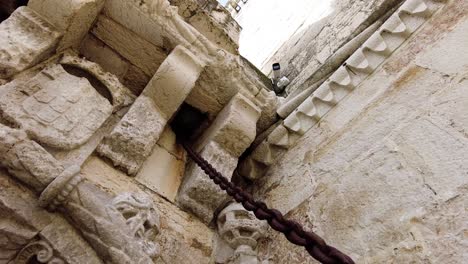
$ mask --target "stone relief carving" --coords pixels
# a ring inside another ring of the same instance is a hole
[[[160,255],[160,250],[159,245],[154,242],[155,237],[160,233],[160,221],[158,213],[157,213],[152,200],[148,195],[140,193],[124,193],[114,198],[113,205],[122,215],[126,220],[127,224],[146,254],[153,258]]]
[[[431,15],[442,6],[435,1],[431,0],[407,0],[385,23],[352,55],[348,58],[344,64],[335,72],[295,109],[290,115],[285,118],[284,122],[273,131],[267,139],[262,142],[240,166],[240,172],[243,176],[253,180],[262,177],[270,165],[289,148],[294,144],[339,102],[358,86],[401,45],[422,25],[426,22]]]
[[[37,260],[39,263],[56,264],[65,264],[64,260],[60,258],[55,256],[54,251],[50,244],[43,240],[35,241],[30,243],[19,252],[13,263],[18,264],[28,264],[33,259]]]
[[[8,263],[8,261],[14,258],[17,253],[35,237],[37,233],[34,230],[18,223],[15,219],[10,219],[2,215],[0,221],[0,263]]]
[[[236,203],[232,203],[222,210],[217,219],[218,232],[220,235],[235,251],[233,255],[227,263],[234,264],[255,264],[259,263],[257,256],[256,249],[259,239],[265,238],[268,227],[266,222],[258,220],[253,213],[245,210],[241,204]]]
[[[65,53],[60,62],[63,65],[69,65],[83,70],[89,73],[94,77],[100,81],[108,90],[112,98],[111,103],[113,107],[113,112],[116,112],[127,106],[134,102],[135,96],[119,81],[118,77],[113,74],[104,71],[99,64],[92,62],[74,55],[70,53]]]
[[[23,128],[30,135],[39,142],[48,146],[67,150],[75,148],[85,143],[112,113],[112,105],[96,91],[87,79],[74,76],[66,72],[61,65],[53,64],[43,70],[33,78],[25,83],[9,85],[0,90],[0,108],[3,114],[3,118],[16,125]]]
[[[30,67],[51,55],[61,36],[57,30],[43,18],[28,7],[20,7],[6,20],[0,24],[0,78],[8,78]]]
[[[0,162],[0,166],[9,170],[10,174],[34,189],[37,193],[41,193],[39,200],[41,205],[50,209],[59,209],[70,219],[73,224],[96,251],[100,257],[113,263],[152,263],[151,256],[145,252],[149,252],[154,256],[155,250],[151,251],[151,244],[143,241],[139,236],[143,233],[146,238],[152,234],[156,222],[148,217],[144,223],[154,223],[150,228],[144,229],[144,233],[134,231],[120,211],[112,206],[112,199],[105,193],[92,184],[82,179],[79,173],[79,167],[64,168],[56,159],[37,143],[29,139],[24,131],[7,127],[0,123],[0,154],[3,158]],[[132,205],[138,205],[137,200],[134,195]],[[123,211],[131,207],[118,207]],[[134,218],[131,222],[141,218]],[[118,201],[116,205],[122,205]]]

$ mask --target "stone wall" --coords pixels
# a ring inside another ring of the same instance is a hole
[[[287,94],[295,94],[311,86],[315,83],[309,81],[312,76],[335,52],[365,29],[376,21],[383,18],[386,12],[399,3],[404,2],[401,0],[382,0],[360,1],[349,1],[335,0],[332,6],[334,11],[331,14],[297,33],[280,48],[261,68],[267,75],[271,75],[272,68],[271,65],[276,62],[281,63],[283,75],[289,78],[292,82],[287,88]]]
[[[326,239],[329,244],[336,246],[348,253],[359,263],[465,263],[466,257],[467,236],[468,154],[467,120],[466,116],[468,101],[468,58],[466,53],[468,24],[466,18],[468,7],[466,0],[447,1],[442,8],[377,70],[326,115],[269,169],[264,177],[256,183],[257,195],[265,199],[268,204],[297,219]],[[294,247],[281,235],[270,233],[269,241],[261,246],[262,255],[270,257],[271,263],[315,263],[302,248]]]
[[[226,174],[232,174],[241,155],[254,139],[258,131],[262,131],[276,121],[277,98],[264,84],[261,76],[238,55],[231,39],[224,43],[216,41],[216,37],[193,26],[208,20],[217,22],[211,29],[228,31],[237,30],[226,11],[215,6],[196,6],[195,15],[202,14],[201,21],[179,15],[185,12],[165,0],[149,1],[105,0],[30,0],[27,5],[9,11],[8,18],[0,22],[0,176],[0,263],[26,264],[36,260],[42,263],[212,263],[217,256],[218,243],[225,245],[222,263],[234,263],[234,258],[245,256],[256,259],[256,241],[263,233],[264,225],[257,223],[251,213],[247,221],[243,216],[248,213],[237,205],[226,211],[230,218],[221,223],[224,238],[217,234],[214,224],[218,213],[232,202],[227,196],[187,159],[185,150],[178,143],[184,141],[215,161]],[[184,135],[173,133],[172,122],[183,124],[193,112],[202,117],[195,127],[196,132],[182,126]],[[245,226],[258,228],[245,244]],[[202,135],[199,140],[187,136]],[[182,113],[182,108],[192,112]]]
[[[216,44],[230,52],[238,54],[239,43],[239,39],[241,28],[228,11],[220,4],[215,0],[172,0],[169,2],[179,8],[179,14],[189,23]]]

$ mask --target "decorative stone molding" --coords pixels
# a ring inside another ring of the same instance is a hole
[[[149,251],[150,246],[134,235],[144,233],[135,232],[121,213],[115,208],[111,206],[111,198],[105,193],[94,185],[86,181],[79,181],[73,176],[77,174],[76,168],[65,169],[56,159],[37,143],[28,139],[25,133],[19,130],[10,128],[0,124],[0,154],[3,158],[0,162],[0,166],[6,168],[12,175],[38,192],[42,192],[41,198],[42,204],[50,204],[51,200],[55,208],[60,206],[60,211],[67,215],[73,224],[96,251],[100,257],[114,263],[152,263],[151,257],[154,255],[154,251]],[[61,185],[69,194],[62,198],[62,194],[56,195]],[[146,229],[144,235],[148,235]],[[150,256],[145,252],[151,252]]]
[[[45,241],[41,240],[39,241],[35,241],[30,243],[20,251],[14,261],[15,264],[28,264],[34,257],[39,263],[56,264],[65,264],[64,260],[60,258],[55,256],[53,248]]]
[[[221,211],[217,219],[218,232],[225,242],[226,241],[235,251],[233,255],[229,260],[228,263],[233,264],[259,264],[257,256],[256,249],[259,239],[265,238],[268,227],[266,222],[258,220],[253,213],[245,210],[241,204],[236,203],[232,203]]]
[[[47,208],[51,211],[53,211],[62,204],[68,199],[70,194],[83,179],[79,174],[81,168],[77,166],[72,166],[67,168],[56,178],[51,182],[41,194],[39,198],[39,205],[42,207]]]
[[[241,163],[239,171],[243,176],[253,180],[262,177],[270,165],[288,149],[294,145],[303,135],[319,122],[321,118],[325,115],[339,102],[357,87],[422,25],[426,22],[433,13],[442,6],[438,1],[430,0],[407,0],[355,53],[310,96],[284,120],[283,124],[277,127],[252,153],[248,158]]]
[[[136,175],[144,161],[148,158],[168,121],[175,113],[193,88],[204,65],[189,51],[180,45],[167,58],[160,67],[155,75],[142,93],[136,100],[128,112],[109,135],[105,139],[98,149],[100,154],[112,160],[115,166],[123,167],[131,176]]]
[[[0,24],[0,78],[8,78],[34,65],[52,55],[61,35],[56,28],[34,11],[27,7],[19,7],[11,16]]]

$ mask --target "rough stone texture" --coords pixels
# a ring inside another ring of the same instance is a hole
[[[466,135],[467,75],[466,53],[456,47],[466,46],[468,42],[466,33],[468,26],[465,18],[468,6],[466,1],[449,1],[413,38],[402,47],[378,70],[321,120],[320,125],[313,128],[268,171],[266,177],[258,182],[259,189],[257,194],[266,199],[268,203],[302,222],[322,236],[331,244],[347,252],[359,263],[463,263],[466,259],[466,247],[467,213],[466,209],[468,140]],[[269,256],[272,263],[314,263],[303,249],[294,247],[279,235],[271,233],[271,243],[263,243],[261,252]]]
[[[301,91],[307,88],[314,83],[308,83],[308,78],[334,53],[345,44],[383,15],[395,4],[403,2],[402,0],[383,0],[361,1],[344,1],[338,0],[334,2],[334,11],[328,16],[308,27],[309,28],[297,33],[276,52],[269,61],[262,66],[262,72],[270,73],[271,69],[271,65],[275,62],[280,62],[282,66],[282,73],[293,82],[286,88],[288,93],[292,93],[297,89]]]
[[[0,217],[0,232],[2,238],[0,244],[0,263],[7,263],[25,246],[32,241],[36,241],[39,237],[48,242],[61,257],[68,263],[87,263],[98,264],[102,263],[95,253],[77,232],[72,227],[69,223],[60,216],[51,214],[39,207],[36,196],[25,188],[14,182],[4,171],[0,171],[0,184],[2,192],[0,194],[0,206],[1,210]]]
[[[114,165],[124,168],[131,175],[136,175],[143,163],[150,154],[153,148],[167,123],[176,112],[187,96],[193,88],[199,76],[203,66],[190,52],[181,46],[179,46],[166,59],[142,93],[137,99],[128,112],[119,123],[112,132],[99,147],[99,153],[113,161]]]
[[[61,65],[50,65],[33,78],[25,83],[10,82],[0,90],[0,107],[3,118],[25,129],[32,137],[45,145],[66,150],[74,149],[86,142],[106,120],[112,114],[112,106],[109,101],[97,92],[87,79],[74,76],[66,72]]]
[[[313,127],[332,109],[367,78],[371,74],[398,48],[435,12],[442,6],[436,2],[431,1],[409,0],[403,3],[379,28],[371,31],[372,35],[364,33],[355,38],[361,40],[363,34],[370,36],[341,66],[313,91],[311,95],[305,98],[295,110],[286,117],[282,125],[277,127],[271,133],[241,166],[241,171],[244,176],[254,180],[261,177],[265,168],[269,166],[289,148],[295,144],[300,137]],[[325,70],[325,76],[330,69],[330,64],[325,63],[319,71]],[[340,49],[332,58],[342,57]],[[354,39],[350,42],[363,43]],[[347,44],[343,49],[348,51]],[[298,97],[303,97],[300,93]]]
[[[193,26],[211,41],[226,50],[237,55],[239,46],[239,39],[241,28],[227,10],[215,0],[170,0],[170,4],[177,6],[179,14],[186,19],[186,21]]]
[[[105,4],[103,13],[108,17],[112,19],[121,25],[125,25],[125,27],[132,31],[142,38],[149,42],[158,47],[163,47],[163,43],[162,30],[161,26],[158,22],[153,20],[150,15],[139,8],[137,4],[131,3],[135,1],[119,0],[108,0]]]
[[[216,185],[212,181],[194,162],[190,162],[187,166],[183,182],[178,192],[177,201],[180,206],[188,211],[193,213],[200,218],[206,225],[212,221],[215,212],[221,205],[229,200],[228,195]],[[210,141],[199,154],[206,160],[211,163],[212,166],[226,177],[231,178],[238,161],[236,157],[232,156],[228,151],[220,147],[218,143]]]
[[[52,54],[58,42],[61,35],[55,28],[42,17],[28,7],[20,7],[6,20],[0,24],[0,78],[7,78],[36,64],[45,59]]]
[[[198,140],[195,144],[195,148],[201,152],[202,157],[211,162],[217,170],[230,179],[237,165],[238,158],[248,147],[253,141],[256,134],[255,125],[260,115],[260,110],[253,104],[241,95],[237,95],[230,102],[217,117],[217,118]],[[226,200],[227,196],[219,187],[212,183],[210,178],[194,163],[190,162],[187,167],[184,181],[179,190],[177,201],[184,208],[194,213],[206,223],[211,221],[214,213],[222,204]]]
[[[116,51],[93,35],[94,34],[88,34],[83,41],[80,49],[80,53],[89,60],[98,63],[104,70],[117,76],[122,83],[127,87],[136,95],[140,95],[143,90],[151,78],[149,74],[148,76],[143,70],[126,59]]]
[[[28,7],[35,11],[44,17],[63,33],[63,37],[58,46],[59,51],[72,47],[70,48],[78,49],[81,42],[94,22],[97,16],[101,11],[105,1],[103,0],[29,0]]]
[[[255,125],[260,116],[260,109],[243,96],[239,94],[233,98],[227,106],[220,113],[211,125],[198,140],[196,144],[197,149],[202,149],[208,142],[213,141],[217,143],[234,156],[238,157],[248,148],[255,138],[256,132]]]
[[[154,75],[154,74],[167,56],[167,54],[159,47],[149,42],[126,28],[127,27],[121,25],[105,16],[100,15],[97,22],[91,31],[96,37],[116,51],[123,57],[138,67],[146,74],[150,76]]]
[[[160,215],[161,229],[160,233],[157,238],[157,242],[160,244],[161,252],[161,257],[153,262],[158,263],[180,263],[184,264],[199,263],[210,263],[213,246],[212,241],[213,231],[192,216],[182,211],[176,206],[170,203],[153,193],[147,192],[152,197]],[[141,187],[134,179],[130,178],[125,174],[117,170],[102,160],[97,157],[91,157],[83,167],[82,171],[82,175],[90,181],[96,184],[103,190],[111,194],[118,194],[124,192],[141,192]]]

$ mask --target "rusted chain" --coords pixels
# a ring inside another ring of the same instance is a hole
[[[287,239],[292,243],[296,245],[305,247],[309,254],[318,261],[325,264],[352,264],[356,263],[351,258],[332,246],[327,245],[325,241],[315,233],[306,231],[303,228],[299,223],[284,218],[283,214],[277,210],[273,209],[269,209],[265,203],[254,200],[251,194],[244,191],[235,185],[222,175],[215,169],[203,158],[197,153],[187,144],[183,143],[184,148],[186,149],[189,155],[193,160],[221,189],[225,191],[239,203],[243,205],[246,210],[253,212],[258,219],[267,221],[270,226],[275,230],[284,234]]]

